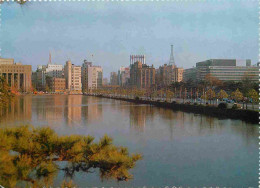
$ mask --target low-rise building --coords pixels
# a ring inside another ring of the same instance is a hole
[[[210,59],[208,60],[196,63],[197,76],[197,80],[205,80],[206,75],[210,74],[212,76],[222,81],[240,81],[246,78],[252,81],[259,81],[259,67],[255,66],[251,66],[251,60],[247,59],[248,60],[227,59]]]
[[[0,58],[0,76],[3,76],[6,80],[6,81],[12,89],[19,90],[26,92],[27,92],[31,91],[32,87],[31,77],[32,75],[32,70],[31,65],[22,65],[22,63],[14,63],[14,59],[12,59]]]

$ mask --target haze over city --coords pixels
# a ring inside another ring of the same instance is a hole
[[[258,10],[257,1],[233,2],[214,2],[153,2],[87,2],[83,3],[67,2],[43,2],[29,3],[22,7],[16,4],[2,4],[1,55],[5,58],[12,58],[25,64],[31,64],[34,71],[38,65],[47,63],[51,51],[53,63],[64,64],[69,59],[77,65],[81,65],[84,59],[92,61],[97,65],[103,66],[104,71],[104,77],[109,77],[110,71],[117,71],[120,66],[129,66],[129,54],[146,54],[146,63],[157,67],[164,63],[168,63],[170,54],[170,45],[174,44],[174,55],[177,66],[185,68],[195,66],[196,62],[214,58],[252,59],[252,65],[257,63],[258,45]]]

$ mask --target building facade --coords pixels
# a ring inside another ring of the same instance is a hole
[[[115,72],[111,72],[110,75],[110,85],[119,85],[119,83],[118,74]]]
[[[31,65],[23,65],[20,63],[14,63],[14,59],[10,59],[0,58],[0,76],[3,76],[8,84],[12,88],[19,91],[20,90],[26,92],[27,92],[31,91],[32,87],[31,77],[32,75],[32,70]]]
[[[91,90],[101,88],[103,85],[103,70],[101,66],[96,66],[92,65],[92,62],[88,62],[87,60],[84,60],[84,62],[82,66],[82,91],[85,92],[90,92]]]
[[[65,66],[64,69],[64,74],[66,82],[66,88],[69,92],[74,93],[81,93],[82,91],[81,73],[81,66],[77,66],[71,63],[71,61],[67,61]]]
[[[51,79],[50,86],[50,90],[53,92],[64,92],[66,89],[66,82],[65,78],[60,78],[52,77]]]
[[[251,60],[224,59],[211,59],[205,61],[196,63],[197,75],[197,80],[205,80],[206,75],[210,75],[222,81],[240,81],[246,78],[252,81],[259,81],[259,67],[255,66],[251,66]]]
[[[149,66],[138,61],[130,65],[130,82],[132,87],[136,87],[142,89],[144,89],[152,87],[154,84],[155,86],[155,69],[153,66]]]
[[[122,86],[120,87],[128,86],[130,82],[130,68],[128,67],[120,67],[119,71],[118,72],[118,85]]]
[[[157,72],[158,76],[157,77],[157,85],[169,85],[174,82],[181,82],[183,79],[183,68],[179,68],[177,67],[173,64],[165,64],[162,66],[160,66],[158,71]]]
[[[197,79],[197,70],[194,66],[193,68],[185,69],[183,73],[183,81],[186,82],[190,80],[196,81]]]

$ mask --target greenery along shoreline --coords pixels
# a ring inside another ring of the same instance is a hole
[[[215,117],[222,118],[239,119],[250,123],[257,124],[259,123],[259,112],[257,111],[241,109],[233,109],[221,108],[213,106],[201,105],[186,104],[176,103],[175,101],[171,102],[165,102],[167,101],[162,102],[158,101],[144,100],[137,98],[133,99],[129,98],[119,97],[108,96],[104,95],[87,94],[85,95],[100,97],[119,100],[141,104],[146,104],[153,105],[159,107],[168,108],[174,110],[182,111],[192,113],[203,114]]]

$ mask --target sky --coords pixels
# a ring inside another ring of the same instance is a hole
[[[134,54],[146,54],[146,64],[157,67],[170,61],[170,45],[174,45],[174,56],[177,66],[187,68],[195,66],[197,62],[209,59],[219,58],[250,59],[254,65],[258,60],[258,27],[259,23],[258,12],[258,2],[253,0],[245,0],[235,1],[223,0],[219,1],[210,0],[206,1],[195,1],[151,2],[130,1],[126,2],[100,2],[28,2],[23,6],[13,3],[4,2],[1,6],[1,16],[2,22],[0,30],[0,37],[1,57],[6,58],[14,58],[16,62],[32,65],[34,71],[38,65],[47,64],[51,52],[52,63],[63,64],[68,60],[77,65],[81,65],[85,59],[103,67],[104,76],[109,77],[110,72],[116,71],[122,66],[129,66],[129,55]]]

